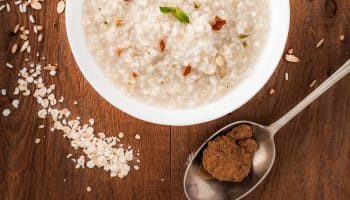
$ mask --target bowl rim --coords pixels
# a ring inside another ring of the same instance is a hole
[[[124,112],[132,116],[145,121],[157,124],[166,125],[181,126],[198,124],[210,121],[221,117],[234,111],[242,106],[257,94],[264,86],[270,78],[277,67],[283,54],[288,37],[290,21],[290,5],[288,0],[270,0],[270,26],[267,40],[263,50],[253,67],[252,73],[246,77],[226,95],[212,102],[194,108],[178,109],[169,109],[155,106],[144,103],[127,96],[117,89],[105,75],[95,62],[92,55],[88,51],[85,40],[85,36],[81,21],[82,9],[84,0],[75,0],[73,1],[67,1],[65,17],[67,37],[75,60],[79,68],[83,75],[92,87],[96,90],[98,94],[115,107]]]

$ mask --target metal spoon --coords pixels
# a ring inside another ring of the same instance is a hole
[[[239,199],[243,198],[260,184],[272,168],[275,158],[275,150],[274,137],[277,132],[282,127],[327,90],[350,72],[350,59],[330,77],[302,101],[291,110],[278,120],[269,126],[265,126],[249,121],[238,121],[230,124],[224,127],[215,133],[206,141],[202,145],[197,151],[188,165],[184,177],[184,188],[185,194],[188,199],[206,199],[210,200]],[[225,134],[233,128],[241,124],[250,124],[253,128],[253,138],[258,142],[259,147],[253,158],[252,166],[252,170],[247,178],[242,183],[236,183],[222,182],[214,180],[209,180],[201,175],[200,174],[200,168],[202,153],[208,142],[219,135]]]

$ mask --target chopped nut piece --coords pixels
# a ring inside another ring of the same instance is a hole
[[[164,40],[160,40],[160,44],[159,45],[161,53],[162,52],[163,52],[166,46]]]
[[[183,76],[186,76],[190,74],[192,70],[192,68],[189,64],[187,67],[186,65],[184,72],[183,71]]]
[[[212,24],[212,29],[217,31],[222,29],[222,27],[226,24],[226,20],[222,19],[218,16],[215,16],[215,18]]]
[[[119,58],[120,57],[123,51],[123,49],[121,48],[117,48],[116,50],[116,54]]]
[[[115,20],[115,25],[118,27],[123,25],[124,23],[124,22],[123,18],[119,17],[116,17]]]

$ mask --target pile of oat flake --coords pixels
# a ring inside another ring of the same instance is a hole
[[[45,0],[18,0],[14,1],[8,0],[0,0],[0,13],[5,12],[9,13],[16,9],[27,17],[30,23],[29,28],[24,25],[18,24],[13,28],[13,34],[20,38],[20,42],[13,44],[10,49],[12,55],[20,54],[24,54],[28,56],[25,60],[28,64],[20,69],[18,76],[17,86],[12,93],[15,96],[33,97],[41,108],[37,113],[39,118],[46,119],[50,117],[53,122],[50,131],[62,131],[64,137],[70,140],[71,146],[76,150],[80,149],[85,154],[76,157],[71,154],[67,154],[67,158],[72,160],[75,164],[75,168],[92,168],[97,167],[109,172],[111,177],[117,177],[122,178],[128,175],[131,169],[131,163],[137,163],[133,165],[134,170],[139,170],[139,165],[140,161],[138,158],[140,155],[139,151],[135,153],[131,146],[124,148],[124,144],[119,144],[125,133],[120,132],[117,137],[106,137],[103,132],[96,133],[93,127],[94,123],[94,119],[90,119],[88,124],[81,124],[79,117],[73,119],[68,108],[58,109],[64,107],[64,96],[57,98],[54,92],[56,84],[46,85],[43,78],[46,75],[55,76],[59,66],[50,64],[44,66],[40,63],[34,63],[29,60],[30,55],[34,55],[42,61],[46,59],[37,52],[33,52],[31,48],[32,44],[30,44],[29,38],[35,37],[36,43],[41,43],[44,39],[42,31],[44,27],[36,23],[35,16],[27,14],[27,10],[33,9],[38,11],[42,10],[45,4]],[[20,104],[18,99],[12,100],[12,108],[2,108],[2,117],[10,117],[11,113],[11,109],[18,109]],[[63,14],[65,7],[65,1],[60,0],[57,5],[57,14]],[[16,67],[7,62],[4,66],[9,70],[14,70]],[[8,89],[1,89],[1,95],[6,96],[9,90]],[[135,134],[135,139],[139,140],[141,138],[139,134]],[[35,138],[35,143],[40,144],[40,138]],[[45,128],[43,124],[37,128]],[[73,104],[78,105],[77,100]]]

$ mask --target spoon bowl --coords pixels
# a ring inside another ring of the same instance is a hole
[[[273,165],[275,158],[275,146],[273,136],[267,127],[248,121],[240,121],[229,124],[215,133],[199,148],[200,150],[195,153],[194,158],[189,164],[185,174],[184,184],[185,194],[188,199],[219,199],[217,200],[226,199],[238,199],[243,197],[256,187],[259,185],[259,184],[269,172]],[[200,168],[203,150],[206,148],[208,142],[212,140],[217,136],[224,135],[234,128],[243,124],[250,125],[253,129],[253,137],[259,145],[258,149],[255,153],[252,163],[252,169],[248,177],[243,182],[239,183],[221,182],[214,179],[210,180],[200,173],[201,167]]]
[[[265,126],[249,121],[240,121],[232,123],[219,130],[206,140],[195,154],[187,167],[184,177],[184,188],[185,194],[188,199],[199,200],[216,200],[237,199],[241,199],[258,186],[268,174],[272,167],[275,159],[276,154],[275,149],[274,136],[278,131],[282,127],[292,119],[321,95],[350,72],[350,59],[331,76],[303,100],[278,120],[269,126]],[[252,162],[252,169],[249,175],[245,178],[243,182],[237,183],[221,182],[213,179],[209,179],[203,175],[201,167],[202,155],[204,149],[206,149],[208,142],[220,135],[224,135],[234,128],[242,124],[246,124],[251,126],[253,130],[253,137],[256,141],[258,145],[258,149],[255,153]]]

